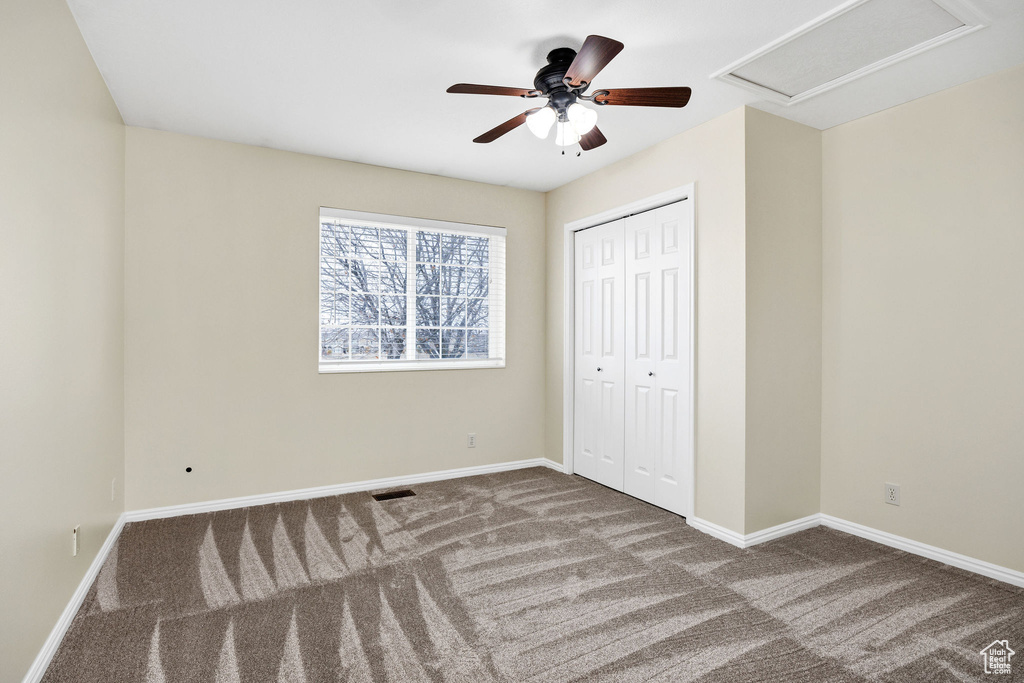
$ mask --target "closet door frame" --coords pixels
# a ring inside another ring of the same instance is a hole
[[[563,450],[563,469],[568,474],[575,473],[573,458],[575,426],[574,422],[575,344],[575,232],[681,201],[686,201],[683,210],[691,226],[689,237],[690,245],[689,359],[691,383],[689,387],[690,457],[689,468],[690,490],[684,517],[691,518],[694,513],[695,489],[696,432],[694,395],[696,381],[695,362],[696,250],[695,238],[696,234],[694,184],[690,183],[628,204],[564,224],[563,229]]]

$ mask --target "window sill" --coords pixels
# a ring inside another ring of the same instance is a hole
[[[319,366],[319,374],[409,371],[485,369],[505,368],[505,359],[480,359],[478,360],[425,360],[399,361],[346,361],[330,362],[320,361]]]

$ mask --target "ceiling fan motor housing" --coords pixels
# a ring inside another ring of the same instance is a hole
[[[548,64],[543,67],[538,71],[534,80],[534,87],[550,98],[550,105],[558,112],[560,120],[565,120],[565,112],[568,106],[575,102],[577,98],[575,91],[570,90],[563,82],[563,78],[577,55],[576,51],[570,48],[556,48],[547,55]]]

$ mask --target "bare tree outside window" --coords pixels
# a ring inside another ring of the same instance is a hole
[[[490,245],[487,237],[417,230],[393,229],[325,220],[321,222],[321,270],[320,275],[321,359],[335,360],[487,359],[490,355],[489,341]],[[408,281],[414,272],[415,282]]]

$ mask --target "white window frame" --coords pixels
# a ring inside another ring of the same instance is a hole
[[[325,207],[320,207],[317,225],[318,237],[318,252],[317,347],[318,369],[320,374],[368,372],[482,369],[505,368],[505,344],[507,317],[505,313],[506,266],[505,258],[499,266],[489,259],[488,268],[491,284],[500,274],[502,287],[488,287],[488,303],[490,312],[499,312],[500,322],[497,326],[491,325],[488,337],[489,359],[423,359],[389,360],[354,360],[326,361],[322,355],[322,332],[320,311],[322,281],[320,275],[320,266],[322,255],[322,231],[321,224],[324,219],[355,222],[385,228],[397,228],[409,231],[410,251],[408,258],[410,277],[406,294],[411,300],[407,306],[407,330],[411,330],[412,338],[407,347],[414,356],[416,351],[415,326],[415,253],[412,249],[413,234],[416,230],[481,237],[501,237],[504,242],[507,234],[506,228],[428,219],[361,212]]]

